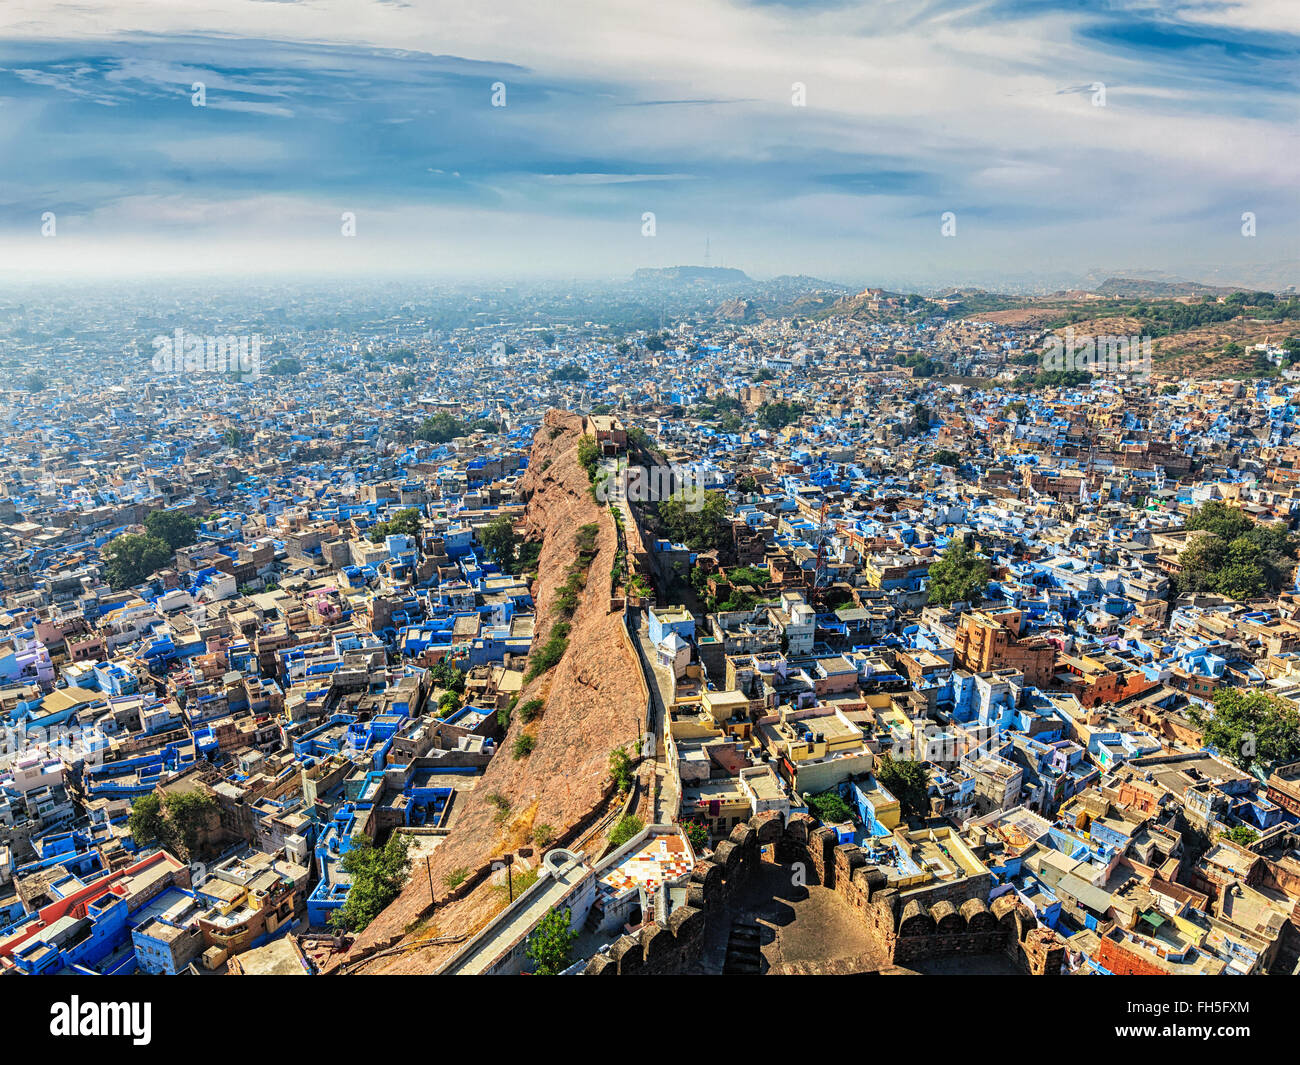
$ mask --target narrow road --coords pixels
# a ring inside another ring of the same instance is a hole
[[[679,813],[681,799],[679,787],[667,766],[667,747],[664,731],[669,727],[667,708],[671,703],[673,686],[672,679],[664,668],[657,665],[655,651],[648,634],[648,610],[638,611],[639,625],[630,631],[650,694],[653,720],[649,730],[654,733],[656,768],[656,797],[652,814],[655,824],[673,824]],[[620,470],[617,460],[609,459],[602,464],[610,476],[610,493],[608,501],[619,508],[626,528],[636,524],[626,493],[626,470]]]
[[[669,727],[667,709],[672,697],[672,682],[666,671],[655,662],[654,648],[650,641],[647,622],[643,618],[642,622],[631,634],[650,693],[653,712],[653,731],[655,736],[657,767],[656,771],[657,795],[654,813],[656,823],[673,824],[678,816],[681,798],[679,788],[673,775],[668,772],[665,730]]]

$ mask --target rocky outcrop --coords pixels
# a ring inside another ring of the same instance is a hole
[[[576,459],[582,419],[566,412],[550,411],[538,431],[520,488],[528,501],[523,525],[529,537],[543,539],[534,593],[538,622],[532,646],[534,653],[546,642],[557,619],[553,612],[556,594],[577,558],[576,538],[583,526],[595,523],[599,529],[585,587],[571,619],[568,648],[557,665],[528,684],[518,702],[544,698],[543,715],[526,726],[515,717],[497,755],[473,790],[458,795],[459,810],[447,840],[433,853],[429,870],[416,869],[401,896],[362,933],[349,951],[350,972],[430,971],[456,947],[405,950],[415,935],[406,929],[436,927],[440,936],[463,932],[486,920],[495,906],[483,896],[491,887],[470,891],[493,858],[526,844],[534,827],[545,823],[560,840],[602,812],[610,798],[609,755],[615,747],[635,744],[644,726],[645,705],[638,665],[624,637],[621,613],[609,611],[611,570],[616,549],[616,532],[610,512],[594,502],[587,473]],[[529,756],[515,760],[510,752],[516,738],[525,730],[535,738]],[[459,892],[450,892],[443,886],[448,872],[465,868],[471,874]],[[500,795],[510,807],[505,817],[489,795]],[[430,913],[430,878],[439,902]]]

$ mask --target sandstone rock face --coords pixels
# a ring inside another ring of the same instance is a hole
[[[451,834],[430,860],[435,893],[440,899],[449,893],[442,880],[449,871],[464,868],[473,874],[504,852],[526,844],[533,826],[548,824],[559,837],[604,803],[609,786],[608,760],[612,749],[636,744],[644,727],[645,708],[637,660],[623,638],[621,613],[609,611],[610,575],[616,549],[616,532],[610,512],[593,501],[588,476],[576,459],[582,419],[566,412],[550,411],[538,431],[520,489],[528,496],[525,534],[543,542],[534,594],[538,618],[532,651],[544,645],[557,619],[551,614],[556,593],[577,558],[575,539],[583,525],[598,523],[597,549],[581,599],[570,621],[569,647],[557,666],[528,684],[518,702],[545,698],[544,715],[525,726],[515,717],[498,753],[472,791],[461,793]],[[359,968],[367,972],[430,971],[456,948],[431,947],[409,952],[400,949],[409,927],[427,913],[430,894],[428,873],[415,868],[401,896],[360,935],[349,953],[351,960],[394,947],[400,948]],[[480,925],[494,908],[481,897],[486,888],[458,901],[439,904],[429,919],[443,936]],[[514,760],[510,752],[517,736],[526,731],[535,736],[535,748],[526,758]],[[488,794],[501,794],[510,804],[510,815],[501,820]]]

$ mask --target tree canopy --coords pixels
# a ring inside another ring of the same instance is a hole
[[[1189,533],[1188,543],[1177,559],[1182,568],[1176,580],[1179,593],[1211,592],[1235,599],[1254,598],[1279,589],[1295,563],[1296,542],[1281,525],[1257,523],[1243,511],[1212,499],[1190,513],[1185,525]]]
[[[526,948],[527,955],[534,965],[533,971],[534,975],[557,975],[570,966],[573,946],[580,934],[570,928],[571,917],[570,908],[561,909],[552,909],[542,919],[529,937]]]
[[[763,404],[755,411],[755,419],[760,426],[767,429],[780,429],[799,419],[805,412],[805,408],[801,403],[777,401]]]
[[[194,543],[197,523],[193,518],[176,510],[156,510],[147,515],[144,524],[149,534],[165,542],[172,551]]]
[[[433,443],[444,443],[479,430],[491,432],[497,431],[498,426],[490,420],[463,421],[446,412],[442,411],[424,420],[414,433],[415,439]]]
[[[723,493],[703,489],[702,500],[699,504],[680,495],[657,503],[657,515],[665,535],[674,542],[679,542],[694,550],[705,550],[721,547],[727,540],[729,533],[726,500]]]
[[[610,834],[610,843],[616,847],[622,846],[644,829],[644,823],[635,815],[627,814],[617,822]]]
[[[133,587],[146,581],[152,574],[170,561],[172,552],[164,540],[150,534],[124,534],[111,540],[103,549],[105,575],[111,587],[117,590]]]
[[[991,575],[990,561],[969,547],[962,541],[955,541],[947,548],[942,556],[929,567],[928,602],[948,606],[955,602],[974,602],[980,598]]]
[[[133,801],[128,819],[128,829],[137,848],[161,843],[168,831],[161,800],[156,793],[148,793],[140,796]]]
[[[350,886],[345,904],[331,916],[330,922],[334,927],[351,932],[360,932],[397,897],[406,878],[410,862],[408,838],[395,832],[382,847],[376,847],[367,835],[359,834],[352,838],[350,849],[344,853],[339,863],[343,872],[350,878]]]
[[[851,813],[851,808],[834,789],[820,793],[806,796],[806,801],[811,811],[818,819],[827,824],[835,824],[849,820]]]
[[[875,776],[879,783],[897,798],[904,812],[916,816],[924,817],[929,813],[928,772],[924,763],[912,760],[896,760],[886,753],[875,766]]]
[[[142,795],[133,802],[128,821],[128,828],[137,847],[156,845],[174,854],[189,857],[198,850],[203,830],[217,811],[216,802],[205,792],[195,791],[168,794],[163,800],[155,792]]]
[[[501,566],[503,570],[509,571],[515,566],[517,537],[512,520],[505,514],[491,522],[480,532],[480,539],[490,560]]]
[[[388,535],[405,535],[413,537],[417,535],[420,523],[420,511],[414,507],[400,509],[389,520],[377,522],[370,530],[369,539],[375,543],[382,543]]]
[[[1202,733],[1202,742],[1243,769],[1249,770],[1260,764],[1267,766],[1293,761],[1300,757],[1300,713],[1295,704],[1264,691],[1221,688],[1214,692],[1212,713],[1193,704],[1189,716]]]

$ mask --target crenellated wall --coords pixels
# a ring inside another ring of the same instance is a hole
[[[854,844],[836,845],[834,833],[802,813],[783,825],[778,813],[766,813],[737,826],[709,860],[697,863],[687,889],[687,901],[670,916],[666,928],[651,923],[634,935],[622,936],[607,953],[592,958],[585,970],[586,975],[659,975],[683,972],[699,961],[709,921],[724,920],[731,898],[751,882],[765,847],[772,847],[776,861],[784,865],[803,864],[806,882],[833,890],[859,915],[892,964],[905,965],[936,957],[1004,952],[1025,972],[1034,975],[1060,974],[1065,947],[1050,929],[1038,927],[1031,911],[1012,894],[1001,896],[990,906],[984,902],[990,885],[988,877],[968,877],[909,894],[905,903],[882,869],[870,863],[862,850]]]

